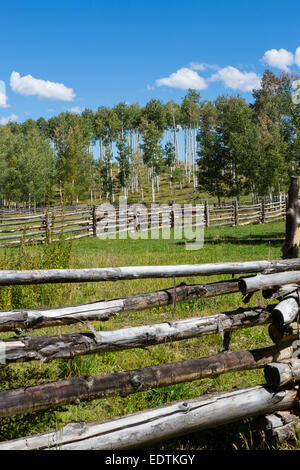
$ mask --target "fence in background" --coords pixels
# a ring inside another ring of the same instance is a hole
[[[104,210],[104,206],[94,206],[66,212],[56,211],[52,209],[44,213],[26,216],[18,214],[0,212],[0,246],[18,246],[22,240],[26,243],[44,243],[58,240],[60,234],[64,233],[67,240],[99,235],[102,226],[101,234],[107,237],[112,237],[125,232],[144,232],[156,228],[180,228],[188,226],[194,227],[241,226],[251,224],[262,224],[275,221],[285,220],[286,208],[286,201],[281,201],[268,203],[263,200],[258,204],[252,205],[248,203],[239,204],[235,202],[221,206],[209,205],[206,201],[204,205],[189,206],[171,205],[163,204],[150,207],[139,205],[121,211],[117,205],[113,210]],[[145,208],[146,214],[141,210],[141,206]]]
[[[85,209],[72,212],[57,212],[55,213],[50,211],[39,215],[22,216],[12,216],[0,215],[0,246],[16,246],[20,244],[22,240],[26,243],[43,243],[56,241],[63,232],[66,236],[65,239],[75,239],[93,235],[93,215],[94,211],[90,209]]]

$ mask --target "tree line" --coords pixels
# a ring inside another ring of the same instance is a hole
[[[152,99],[143,107],[122,102],[112,108],[101,106],[94,112],[87,108],[80,114],[65,112],[49,119],[29,119],[22,124],[12,123],[0,127],[0,199],[7,202],[43,204],[57,194],[64,202],[76,202],[89,199],[93,202],[114,201],[116,192],[128,197],[129,192],[136,193],[141,201],[146,184],[150,184],[152,192],[152,202],[159,195],[161,174],[167,175],[171,189],[182,188],[182,184],[190,184],[194,191],[201,190],[219,199],[233,196],[239,199],[242,194],[252,194],[253,198],[270,195],[286,189],[290,175],[298,169],[300,158],[300,104],[294,104],[292,98],[294,77],[286,73],[276,76],[267,69],[262,77],[261,88],[253,91],[253,102],[249,104],[239,95],[223,95],[212,101],[201,100],[199,93],[189,89],[179,104],[173,101],[163,104],[159,99]],[[96,142],[100,152],[95,157]]]

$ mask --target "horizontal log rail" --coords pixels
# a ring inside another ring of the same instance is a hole
[[[157,278],[207,276],[225,274],[258,273],[268,272],[277,274],[259,275],[254,277],[244,278],[239,281],[239,288],[244,293],[285,284],[300,281],[300,260],[296,258],[287,260],[275,260],[271,261],[263,260],[244,262],[232,262],[201,264],[179,265],[149,266],[137,266],[106,268],[74,269],[26,270],[17,271],[7,270],[0,270],[0,286],[35,284],[56,283],[69,283],[110,281]],[[270,281],[274,279],[278,281]]]
[[[138,392],[210,377],[214,377],[228,372],[261,368],[267,364],[291,357],[293,347],[289,344],[280,345],[248,351],[225,351],[212,356],[159,365],[123,372],[115,372],[111,374],[95,376],[85,376],[18,389],[0,391],[0,417],[4,417],[33,412],[63,405],[113,396],[125,396]]]
[[[122,298],[104,300],[87,304],[49,308],[13,310],[0,312],[0,332],[39,328],[72,324],[81,321],[106,321],[110,318],[120,313],[124,313],[159,307],[173,304],[174,295],[177,302],[210,297],[239,292],[238,283],[237,279],[212,283],[192,285],[181,284],[175,288],[170,288],[143,294],[139,294]]]
[[[209,335],[219,333],[223,336],[225,332],[270,323],[273,306],[267,308],[241,309],[208,316],[192,318],[150,325],[113,330],[83,333],[62,334],[58,335],[12,338],[0,342],[1,348],[5,353],[5,364],[37,360],[47,362],[59,358],[70,358],[83,355],[116,351],[135,348],[140,348]]]
[[[184,401],[177,401],[163,406],[100,422],[80,423],[71,423],[59,430],[13,440],[0,443],[0,450],[40,450],[44,449],[77,450],[125,450],[154,445],[163,441],[236,421],[266,413],[288,410],[298,406],[298,390],[292,389],[277,393],[265,386],[261,385],[242,389],[211,394]]]
[[[294,270],[296,271],[285,272],[270,274],[260,274],[256,276],[243,279],[239,279],[239,287],[242,293],[246,294],[260,290],[267,289],[271,289],[278,288],[287,284],[300,284],[300,271]]]

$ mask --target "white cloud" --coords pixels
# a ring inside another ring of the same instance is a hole
[[[48,81],[37,79],[29,75],[21,77],[19,73],[14,71],[11,75],[10,80],[10,84],[13,91],[22,95],[29,96],[35,95],[42,98],[46,98],[59,100],[64,101],[71,101],[75,98],[75,94],[72,88],[67,88],[64,84]]]
[[[225,86],[234,90],[239,90],[245,92],[249,92],[260,87],[261,78],[257,74],[253,72],[243,72],[231,66],[227,66],[211,76],[209,80],[212,82],[217,81],[221,81]]]
[[[7,103],[6,89],[5,82],[1,80],[0,81],[0,107],[3,108],[7,108],[10,106]]]
[[[14,114],[9,115],[8,117],[4,117],[0,118],[0,125],[6,125],[10,122],[15,122],[18,118],[18,116]]]
[[[209,69],[218,70],[220,67],[218,65],[214,65],[206,63],[190,62],[189,65],[190,68],[194,70],[203,71],[207,69]]]
[[[73,106],[75,107],[67,108],[63,108],[67,111],[74,114],[81,114],[84,110],[85,109],[78,106]]]
[[[283,48],[279,50],[273,49],[266,51],[262,59],[262,61],[266,63],[271,66],[287,72],[290,71],[288,67],[294,64],[294,55],[290,52]]]
[[[295,63],[300,69],[300,48],[299,46],[296,50],[295,57]]]
[[[156,86],[160,87],[161,86],[166,86],[170,87],[184,90],[189,88],[194,89],[202,90],[208,87],[205,79],[199,76],[198,73],[188,68],[182,68],[173,73],[168,77],[162,78],[155,81]]]

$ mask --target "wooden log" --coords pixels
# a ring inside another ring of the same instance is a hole
[[[236,199],[233,203],[233,212],[234,224],[235,226],[239,225],[239,211],[238,202]]]
[[[261,201],[261,219],[260,221],[263,225],[265,222],[265,201],[263,198]]]
[[[23,310],[4,311],[0,312],[0,332],[7,331],[12,331],[22,329],[31,329],[72,324],[82,320],[91,321],[107,321],[111,317],[119,313],[123,313],[141,310],[173,304],[174,287],[163,290],[130,296],[123,298],[106,300],[87,304],[62,307]],[[238,292],[238,281],[232,280],[200,285],[188,285],[182,284],[176,287],[176,302],[210,297]]]
[[[44,449],[79,450],[118,450],[133,449],[141,447],[151,448],[150,446],[168,439],[176,438],[183,435],[237,421],[264,413],[272,413],[279,410],[287,410],[298,406],[297,391],[292,389],[276,393],[265,386],[256,386],[243,389],[209,394],[189,400],[173,402],[158,408],[150,409],[120,417],[98,422],[82,423],[71,423],[58,431],[49,432],[10,441],[0,443],[0,450],[40,450]]]
[[[40,238],[30,238],[28,239],[26,238],[22,240],[20,239],[16,241],[6,242],[0,242],[0,246],[3,247],[9,246],[13,247],[20,246],[20,245],[22,241],[25,243],[30,244],[34,244],[38,242],[45,242],[45,238],[44,236]]]
[[[10,222],[21,222],[19,221],[25,222],[33,220],[39,220],[44,218],[44,214],[40,214],[42,215],[32,216],[27,216],[12,218],[1,218],[1,221]]]
[[[298,249],[300,237],[300,233],[298,225],[300,208],[298,198],[300,179],[299,177],[292,177],[290,187],[288,193],[288,199],[286,217],[286,227],[285,244],[282,249],[283,256],[285,259],[290,258],[298,258]]]
[[[281,325],[287,325],[291,323],[295,320],[299,313],[299,294],[297,290],[281,301],[273,310],[272,319],[276,322]]]
[[[54,229],[63,229],[71,227],[85,226],[85,227],[87,226],[91,228],[92,228],[91,222],[89,220],[85,219],[85,221],[77,222],[72,222],[64,221],[66,222],[59,225],[51,225],[52,234]]]
[[[239,287],[241,291],[244,295],[249,293],[264,289],[271,289],[278,288],[284,285],[288,284],[295,283],[300,285],[300,271],[294,271],[292,272],[284,272],[272,274],[262,274],[252,277],[244,278],[239,280]]]
[[[209,206],[208,201],[205,201],[204,213],[205,217],[205,226],[208,227],[209,227],[210,223],[210,219]]]
[[[92,210],[92,223],[93,233],[93,237],[96,237],[97,235],[97,228],[96,211],[96,207],[97,206],[93,205]]]
[[[297,358],[293,358],[283,363],[279,362],[276,362],[266,365],[264,371],[266,381],[269,386],[276,390],[280,388],[287,387],[300,382],[300,360]]]
[[[9,240],[22,239],[24,236],[24,234],[22,232],[21,234],[17,234],[0,236],[0,241],[5,240]],[[41,232],[28,232],[27,234],[25,230],[25,236],[27,237],[41,236]],[[38,229],[38,227],[35,228]]]
[[[258,423],[260,432],[264,431],[266,441],[272,445],[276,445],[284,443],[286,441],[296,441],[296,432],[300,430],[300,416],[298,408],[290,411],[280,411],[260,418]]]
[[[260,368],[269,363],[291,357],[292,348],[289,344],[278,347],[274,346],[250,351],[226,351],[212,356],[172,363],[159,365],[123,372],[115,372],[111,374],[95,376],[85,376],[18,389],[0,391],[0,417],[10,416],[37,411],[67,404],[119,395],[124,396],[141,391],[211,377],[215,377],[224,373],[241,370],[248,370]]]
[[[126,328],[115,330],[80,333],[65,334],[45,336],[12,338],[0,341],[1,349],[5,354],[5,363],[20,362],[39,360],[46,362],[59,358],[71,358],[76,356],[122,350],[134,348],[143,348],[154,345],[208,335],[220,333],[223,338],[225,333],[241,328],[256,326],[270,322],[272,307],[266,310],[259,308],[252,310],[242,309],[204,317],[199,317],[157,324]]]
[[[27,270],[20,271],[6,270],[0,271],[0,285],[18,285],[35,284],[54,283],[91,282],[110,281],[149,278],[185,277],[198,276],[207,276],[219,274],[232,274],[262,272],[279,272],[300,269],[300,259],[286,260],[237,262],[202,264],[178,265],[152,266],[137,266],[106,268],[78,269],[60,269],[38,270],[31,271]],[[283,273],[282,276],[290,276],[300,281],[300,272],[295,273]],[[259,285],[258,290],[262,289]],[[261,278],[267,278],[266,275]]]
[[[298,338],[299,337],[300,327],[298,323],[294,322],[288,325],[284,326],[280,325],[276,322],[277,323],[274,322],[269,325],[269,334],[273,342],[278,345],[285,342],[290,342]]]
[[[291,294],[296,292],[299,288],[299,284],[288,284],[284,285],[279,287],[280,288],[268,289],[264,289],[262,292],[263,297],[266,299],[273,298],[282,299]]]
[[[54,225],[58,223],[67,223],[77,221],[87,221],[91,222],[91,218],[88,214],[87,216],[73,217],[69,218],[65,217],[55,217],[54,221]]]

